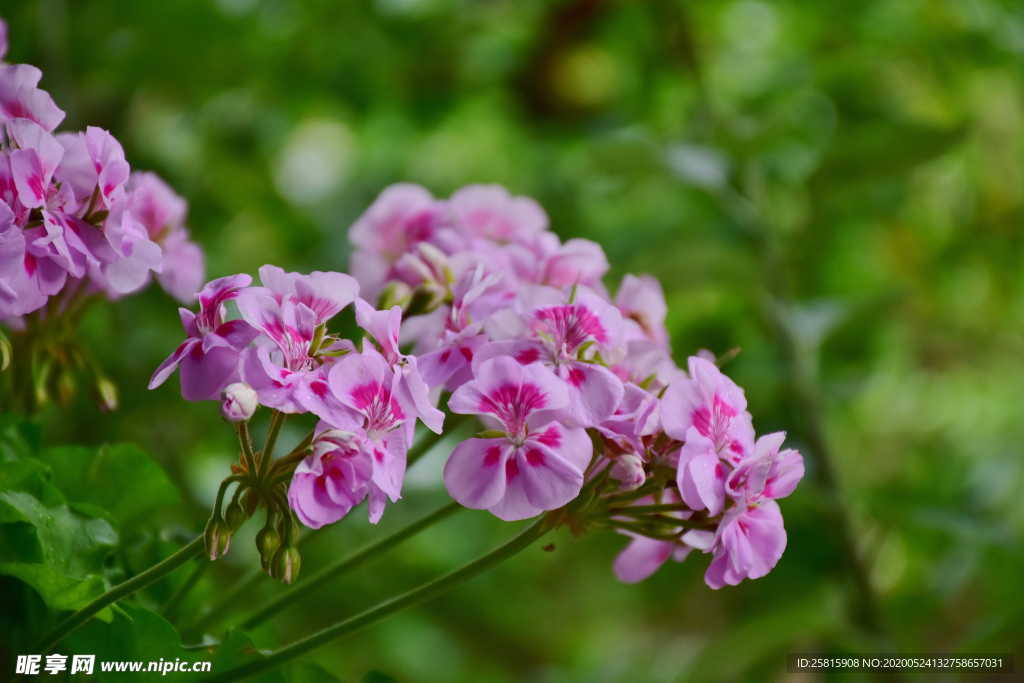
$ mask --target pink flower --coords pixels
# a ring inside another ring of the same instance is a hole
[[[383,356],[397,377],[396,396],[410,418],[406,423],[407,438],[411,443],[416,417],[428,427],[437,434],[442,432],[444,413],[436,408],[429,396],[429,388],[420,373],[416,357],[402,354],[399,349],[399,338],[402,316],[401,307],[395,306],[386,311],[375,310],[370,304],[360,298],[355,303],[357,324],[375,340]]]
[[[205,275],[205,260],[203,251],[197,244],[189,239],[187,230],[183,228],[169,234],[162,243],[163,257],[161,272],[157,275],[157,279],[163,289],[180,302],[185,303],[193,301]]]
[[[595,361],[594,352],[615,347],[621,328],[621,317],[616,309],[589,290],[579,289],[574,303],[552,303],[533,307],[523,317],[503,316],[492,320],[489,328],[495,336],[510,336],[518,338],[496,342],[484,348],[478,356],[480,360],[501,356],[511,356],[523,364],[541,362],[563,379],[570,394],[568,412],[580,426],[595,426],[614,413],[624,394],[622,382],[612,371]]]
[[[726,466],[721,461],[712,441],[700,433],[696,427],[690,427],[686,434],[686,440],[679,454],[677,473],[677,486],[684,502],[694,510],[707,509],[710,516],[717,516],[722,510],[725,503],[725,481],[727,474]]]
[[[387,280],[393,279],[392,268],[400,258],[421,242],[443,243],[446,239],[444,231],[444,204],[434,199],[427,190],[415,184],[399,183],[386,188],[350,228],[349,237],[357,249],[351,261],[353,273],[363,288],[364,296],[376,297]]]
[[[430,331],[419,337],[417,346],[432,350],[419,356],[419,365],[429,387],[443,386],[452,392],[472,377],[472,363],[477,352],[489,341],[479,321],[488,317],[495,311],[508,307],[515,299],[515,292],[504,285],[502,275],[498,273],[488,274],[483,265],[477,264],[463,273],[452,288],[452,303],[447,309],[438,309],[440,329]]]
[[[479,415],[486,424],[502,432],[501,438],[471,438],[456,447],[445,466],[444,477],[449,493],[461,504],[471,509],[487,509],[498,517],[509,521],[527,518],[565,505],[578,495],[583,483],[583,474],[592,453],[591,441],[583,429],[566,427],[557,420],[568,405],[569,395],[564,383],[540,364],[522,365],[510,358],[501,357],[485,361],[478,366],[475,379],[461,386],[450,398],[448,406],[454,413]]]
[[[694,356],[689,358],[689,375],[674,382],[669,386],[661,402],[661,421],[665,432],[675,440],[686,441],[689,428],[694,427],[697,433],[709,440],[713,451],[718,456],[735,464],[752,451],[754,434],[750,416],[746,411],[746,401],[743,391],[708,360]]]
[[[602,435],[608,448],[615,448],[624,453],[632,452],[643,453],[645,449],[643,438],[657,432],[657,408],[658,402],[655,396],[632,383],[624,384],[624,395],[615,411],[596,426],[597,431]]]
[[[47,132],[52,132],[64,118],[64,112],[58,108],[49,94],[37,87],[43,73],[34,66],[23,64],[0,64],[0,124],[20,118],[32,121],[44,128]]]
[[[163,252],[162,267],[157,278],[162,287],[175,298],[184,303],[192,301],[204,278],[204,258],[201,249],[190,240],[184,222],[187,207],[185,201],[155,174],[147,172],[136,172],[131,175],[128,182],[128,189],[131,214],[145,229],[150,239],[161,245]]]
[[[794,449],[779,450],[785,438],[785,432],[776,432],[757,438],[752,455],[743,461],[731,472],[725,485],[726,490],[730,496],[748,503],[756,503],[763,499],[779,499],[787,496],[794,490],[804,474],[804,465],[802,455]]]
[[[805,473],[801,455],[793,449],[779,451],[785,435],[781,431],[760,437],[755,444],[752,455],[740,463],[728,477],[724,488],[737,503],[725,513],[716,533],[712,549],[713,559],[705,574],[705,582],[713,588],[737,584],[745,578],[755,579],[765,575],[775,566],[785,549],[787,538],[780,509],[774,499],[789,496]]]
[[[339,520],[344,517],[367,496],[373,469],[372,460],[359,435],[339,430],[327,430],[319,433],[314,440],[312,453],[301,461],[295,469],[288,491],[288,500],[297,517],[305,526],[316,529]]]
[[[576,238],[571,239],[560,245],[543,259],[536,279],[537,283],[559,288],[580,285],[591,287],[598,287],[602,278],[609,269],[607,258],[602,248],[596,243],[589,240]]]
[[[665,327],[667,307],[661,285],[655,277],[645,275],[639,276],[628,274],[622,280],[614,302],[631,328],[630,337],[649,340],[661,346],[668,345],[668,333]]]
[[[328,391],[326,361],[318,355],[323,349],[313,347],[318,328],[352,302],[358,293],[358,284],[348,275],[331,272],[314,272],[307,275],[286,272],[276,266],[264,265],[259,272],[263,287],[249,287],[238,295],[238,305],[242,318],[265,335],[257,346],[246,351],[241,368],[243,378],[258,391],[262,404],[288,413],[312,412],[323,419],[336,424],[340,419],[338,411],[343,409]]]
[[[722,520],[716,533],[713,559],[705,574],[705,582],[710,588],[717,589],[725,585],[736,585],[746,578],[755,579],[766,575],[775,565],[784,551],[787,539],[779,506],[772,500],[765,500],[761,504],[749,506],[739,505],[728,510]]]
[[[462,188],[453,194],[448,203],[456,229],[468,237],[488,240],[499,243],[520,242],[546,230],[548,225],[547,215],[535,200],[525,197],[514,197],[503,187],[496,185],[471,185]]]
[[[5,201],[0,201],[0,320],[10,320],[44,306],[49,296],[58,292],[65,284],[66,272],[48,260],[40,261],[26,250],[25,232],[16,224],[14,214]]]
[[[238,379],[238,368],[241,351],[257,336],[258,331],[242,320],[223,321],[223,309],[226,302],[236,298],[240,290],[252,283],[249,275],[239,274],[210,281],[199,294],[200,311],[197,315],[184,308],[179,309],[182,324],[188,337],[155,371],[149,383],[150,390],[159,386],[179,367],[182,395],[187,400],[217,400],[222,389]]]
[[[348,410],[348,417],[338,427],[362,436],[361,448],[371,455],[372,473],[369,484],[369,516],[372,523],[379,521],[388,498],[395,503],[401,496],[409,444],[403,424],[410,419],[406,414],[398,397],[398,390],[401,379],[380,354],[371,348],[367,348],[361,353],[350,353],[334,364],[329,373],[330,388],[334,395]]]

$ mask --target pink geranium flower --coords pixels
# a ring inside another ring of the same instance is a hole
[[[787,538],[780,509],[774,499],[786,497],[794,490],[804,473],[803,459],[797,451],[790,449],[779,451],[785,435],[780,432],[760,437],[757,441],[750,458],[744,460],[729,476],[724,488],[737,502],[725,514],[717,530],[711,550],[713,558],[705,574],[706,585],[716,589],[726,585],[735,585],[746,578],[755,579],[764,576],[776,565],[786,546]]]
[[[401,377],[392,369],[383,356],[372,348],[365,348],[362,353],[352,353],[342,358],[329,370],[329,382],[332,393],[349,411],[336,426],[361,436],[359,448],[370,455],[373,470],[368,486],[370,522],[376,523],[381,518],[387,499],[394,503],[400,498],[406,466],[406,457],[410,443],[403,425],[412,420],[404,410],[398,394]]]
[[[331,395],[327,381],[329,360],[319,356],[322,349],[313,347],[317,329],[352,302],[358,294],[358,284],[348,275],[331,272],[314,272],[307,275],[287,272],[275,266],[265,265],[259,271],[263,286],[246,288],[238,297],[238,306],[243,319],[264,334],[256,346],[246,351],[241,368],[242,377],[259,393],[261,404],[288,413],[311,412],[335,425],[342,421],[344,409]]]
[[[395,306],[385,312],[377,310],[363,299],[357,299],[355,303],[357,324],[372,337],[377,344],[382,356],[395,373],[397,381],[396,388],[396,397],[410,418],[406,423],[407,438],[411,443],[416,418],[423,422],[427,427],[436,433],[441,433],[445,414],[436,408],[429,395],[429,387],[421,375],[416,356],[401,354],[399,347],[399,337],[402,318],[401,307]]]
[[[565,384],[541,364],[522,365],[512,358],[494,358],[478,365],[475,379],[463,385],[453,393],[448,405],[454,413],[479,415],[484,423],[502,433],[498,438],[472,438],[457,446],[445,466],[444,477],[449,493],[464,506],[475,509],[486,509],[505,521],[523,519],[563,506],[578,495],[583,483],[583,474],[592,453],[591,441],[583,429],[567,427],[559,421],[570,400]]]
[[[368,495],[373,469],[372,458],[359,435],[339,430],[326,430],[318,433],[313,443],[312,453],[302,460],[295,469],[288,491],[289,504],[304,525],[314,529],[333,523],[344,517]]]
[[[709,441],[714,453],[732,463],[736,463],[752,451],[754,433],[743,390],[717,368],[712,362],[697,356],[689,357],[687,377],[679,378],[668,387],[661,404],[661,420],[665,432],[676,440],[685,441],[691,426],[700,435]]]
[[[614,302],[625,319],[630,330],[629,337],[649,340],[663,347],[668,345],[668,334],[665,324],[667,313],[667,306],[661,286],[657,279],[648,275],[639,276],[628,274],[622,280]]]
[[[243,320],[224,320],[224,304],[238,296],[240,290],[251,283],[251,277],[242,273],[211,281],[199,293],[200,312],[196,314],[184,308],[179,309],[182,324],[188,337],[155,371],[149,383],[150,390],[160,386],[175,370],[179,368],[182,394],[188,400],[213,400],[218,398],[223,388],[237,380],[240,354],[259,332]]]
[[[523,364],[539,362],[553,370],[565,383],[570,396],[568,411],[574,421],[583,427],[595,426],[614,413],[623,397],[624,390],[622,382],[613,372],[596,361],[595,353],[613,348],[617,343],[621,329],[621,317],[616,309],[596,294],[581,288],[572,303],[564,302],[564,297],[553,290],[536,290],[541,297],[558,297],[550,303],[533,306],[522,316],[512,314],[496,316],[488,327],[494,336],[513,337],[484,347],[478,356],[480,360],[502,356],[511,356]]]

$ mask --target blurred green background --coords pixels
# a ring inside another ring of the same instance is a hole
[[[725,368],[746,390],[759,433],[784,428],[808,459],[808,480],[783,506],[790,546],[770,577],[716,592],[703,586],[704,556],[667,566],[641,586],[619,585],[609,567],[623,540],[605,533],[575,539],[561,531],[551,553],[535,548],[445,597],[310,655],[344,680],[374,672],[406,681],[575,681],[784,680],[787,652],[1013,652],[1024,656],[1024,495],[1024,402],[1024,10],[1016,0],[869,0],[860,2],[455,0],[138,2],[14,1],[2,10],[12,29],[9,60],[41,66],[44,86],[68,113],[65,130],[100,124],[122,140],[132,167],[158,171],[189,201],[192,235],[206,250],[210,278],[275,263],[294,270],[346,268],[348,226],[388,183],[413,180],[442,196],[469,182],[496,182],[541,201],[561,237],[584,236],[602,243],[612,264],[610,287],[626,272],[651,272],[664,282],[677,361],[701,348],[742,351]],[[212,404],[184,404],[174,382],[147,393],[149,373],[182,337],[173,300],[153,289],[91,314],[84,331],[123,392],[120,411],[102,414],[86,398],[44,422],[46,443],[133,441],[157,456],[187,502],[162,516],[197,531],[233,451],[233,438]],[[260,647],[279,645],[471,558],[514,531],[485,513],[463,512],[252,634]],[[389,509],[381,526],[392,529],[447,500],[439,479],[444,453],[436,452],[410,474],[404,504]],[[303,571],[311,572],[380,532],[355,515],[306,546]],[[258,560],[242,537],[196,588],[182,613],[194,613]],[[878,604],[877,628],[863,627],[865,596],[852,579],[846,539],[854,541]]]

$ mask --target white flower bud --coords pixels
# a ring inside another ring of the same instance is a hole
[[[642,459],[637,454],[625,454],[616,458],[610,472],[611,477],[620,482],[623,490],[630,491],[637,489],[644,483],[646,476]]]
[[[237,382],[229,385],[222,391],[222,398],[221,413],[225,420],[232,422],[242,422],[250,419],[259,405],[257,393],[250,385],[242,382]]]

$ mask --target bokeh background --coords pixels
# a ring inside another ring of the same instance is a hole
[[[310,655],[339,678],[416,681],[580,681],[784,680],[787,652],[1024,652],[1024,495],[1024,237],[1024,8],[1014,0],[870,0],[859,2],[532,0],[239,0],[152,2],[17,0],[3,4],[11,29],[10,59],[43,67],[44,86],[68,113],[66,129],[100,124],[120,138],[134,167],[156,170],[189,200],[192,236],[206,249],[210,277],[276,264],[295,270],[346,268],[348,227],[384,186],[400,180],[420,183],[442,196],[469,182],[496,182],[540,200],[560,236],[600,241],[612,262],[611,286],[626,272],[651,272],[664,282],[677,361],[700,349],[740,352],[724,367],[746,390],[759,432],[785,429],[809,461],[806,483],[783,505],[790,547],[771,576],[715,593],[702,584],[705,557],[666,567],[641,586],[617,584],[609,565],[624,541],[611,535],[558,536],[550,553],[535,548],[443,598]],[[183,496],[162,518],[195,532],[233,452],[233,437],[211,404],[183,404],[173,383],[147,393],[148,375],[181,337],[173,300],[155,288],[90,314],[84,332],[121,389],[121,410],[103,414],[86,398],[44,422],[46,443],[132,441],[157,457]],[[251,634],[262,648],[282,644],[473,557],[514,530],[484,513],[462,512]],[[389,509],[382,526],[389,530],[444,502],[438,450],[411,472],[404,504]],[[258,561],[244,537],[202,580],[181,611],[194,615]],[[354,515],[304,547],[304,571],[313,571],[379,533]],[[246,604],[278,590],[267,579]]]

